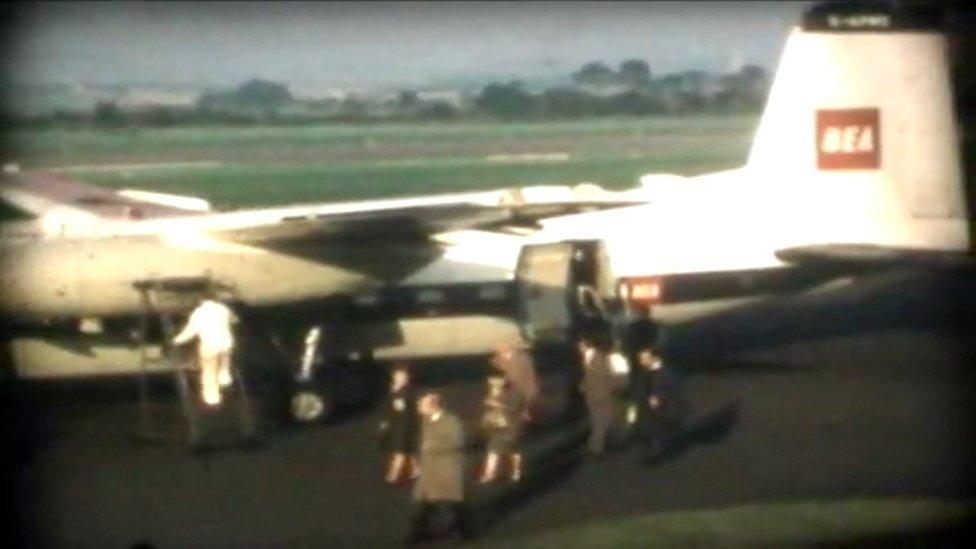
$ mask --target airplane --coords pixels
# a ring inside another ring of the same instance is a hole
[[[940,31],[941,11],[925,4],[826,3],[810,8],[788,36],[746,164],[737,169],[692,177],[663,174],[646,174],[634,196],[644,199],[641,205],[549,219],[526,243],[590,237],[604,242],[622,297],[653,306],[654,317],[663,324],[685,322],[748,303],[759,296],[812,288],[852,275],[906,266],[953,268],[972,264],[970,223],[949,68],[946,36]]]
[[[319,347],[328,345],[331,356],[353,353],[373,359],[454,354],[482,354],[519,337],[519,324],[512,319],[513,289],[496,268],[483,283],[455,283],[466,267],[437,238],[469,228],[525,232],[546,215],[631,205],[634,198],[591,185],[529,187],[417,197],[214,212],[203,199],[129,189],[114,191],[69,180],[58,174],[7,169],[0,196],[16,208],[34,214],[33,219],[6,223],[0,236],[0,313],[4,318],[8,359],[18,379],[54,379],[152,373],[172,370],[174,362],[167,357],[166,332],[172,330],[172,314],[186,314],[201,291],[216,289],[245,321],[248,333],[262,335],[295,371],[297,419],[312,421],[334,408],[315,365],[326,362]],[[407,286],[403,282],[430,265],[450,274],[435,284]],[[454,295],[450,303],[436,303],[446,290]],[[323,325],[331,327],[321,338]]]
[[[969,228],[944,38],[928,6],[828,4],[812,8],[789,36],[747,162],[742,168],[694,177],[654,174],[642,177],[638,188],[613,194],[592,186],[532,188],[343,204],[321,204],[216,213],[202,200],[142,191],[109,192],[43,173],[11,173],[0,190],[2,198],[38,217],[4,228],[1,312],[35,330],[9,338],[16,374],[30,378],[136,373],[137,349],[129,333],[148,307],[147,290],[158,289],[169,295],[150,304],[160,311],[186,311],[188,292],[179,291],[204,282],[222,287],[263,326],[301,325],[290,344],[304,349],[296,362],[299,378],[310,379],[320,325],[330,345],[349,353],[388,359],[486,353],[501,339],[522,336],[533,342],[565,341],[581,317],[594,314],[588,303],[621,296],[651,304],[655,318],[664,325],[716,312],[772,291],[810,289],[851,274],[906,265],[950,265],[970,260]]]

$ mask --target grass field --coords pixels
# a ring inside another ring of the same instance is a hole
[[[222,207],[397,196],[539,184],[573,184],[588,180],[614,189],[630,186],[644,173],[663,172],[690,175],[734,167],[744,162],[757,120],[755,116],[622,118],[538,123],[479,123],[336,125],[307,127],[201,128],[96,130],[19,130],[7,133],[7,157],[25,168],[57,168],[78,179],[115,188],[131,187],[201,196]]]
[[[741,506],[727,509],[659,513],[585,524],[575,527],[507,541],[504,545],[529,548],[672,547],[818,547],[847,544],[851,546],[878,546],[889,545],[922,547],[948,536],[958,536],[966,521],[972,519],[975,506],[970,502],[952,502],[929,499],[852,499],[847,501],[788,503]]]

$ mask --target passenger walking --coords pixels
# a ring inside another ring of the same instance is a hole
[[[583,370],[582,382],[580,386],[589,414],[590,432],[588,442],[588,450],[594,454],[602,454],[605,449],[609,430],[613,420],[614,401],[613,392],[614,386],[612,369],[607,351],[596,346],[590,339],[582,338],[578,344]]]
[[[413,496],[418,508],[411,522],[408,544],[414,544],[431,538],[431,521],[441,509],[452,515],[448,534],[458,532],[464,539],[472,535],[464,503],[464,448],[465,440],[462,423],[456,416],[445,409],[442,396],[438,393],[432,392],[422,396],[417,403],[418,411],[422,419],[420,445],[420,474],[413,491]]]
[[[213,291],[209,291],[201,297],[197,306],[190,315],[185,326],[172,340],[172,344],[179,345],[187,343],[194,338],[198,339],[197,352],[202,398],[208,406],[218,406],[221,402],[221,389],[229,387],[233,384],[233,377],[231,373],[231,364],[234,341],[232,325],[238,319],[228,306],[218,301]]]
[[[522,475],[522,455],[518,447],[524,415],[524,397],[500,374],[488,378],[488,394],[483,404],[482,426],[487,433],[487,450],[483,470],[479,482],[483,484],[496,481],[498,477],[499,463],[502,456],[509,458],[510,481],[516,482],[520,480]]]
[[[490,362],[491,366],[496,370],[502,373],[512,386],[521,393],[525,403],[524,409],[527,420],[531,420],[533,412],[536,408],[539,394],[539,384],[535,366],[531,356],[526,350],[526,345],[520,339],[515,341],[506,343],[498,347]]]
[[[680,429],[684,414],[684,402],[677,383],[670,369],[651,347],[641,351],[638,356],[638,365],[635,369],[632,393],[632,406],[636,413],[636,432],[641,454],[641,460],[646,463],[655,463],[666,455]]]
[[[635,304],[628,307],[621,326],[622,332],[620,336],[621,349],[632,366],[638,364],[640,351],[656,344],[658,335],[658,328],[651,315],[650,307],[646,305]]]
[[[391,381],[382,421],[380,425],[381,438],[384,448],[390,454],[385,479],[387,483],[394,484],[403,480],[407,472],[411,478],[416,478],[419,473],[420,467],[416,457],[416,443],[418,427],[418,420],[414,394],[410,384],[410,373],[406,364],[399,363],[391,371]]]

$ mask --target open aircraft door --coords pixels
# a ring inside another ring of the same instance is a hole
[[[571,241],[523,246],[519,257],[516,272],[516,282],[520,322],[524,338],[536,344],[565,343],[585,324],[604,321],[606,317],[604,302],[613,296],[613,279],[603,241],[593,240],[589,241]]]

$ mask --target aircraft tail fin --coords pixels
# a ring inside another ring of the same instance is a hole
[[[953,105],[945,35],[940,31],[942,15],[935,7],[908,3],[899,5],[834,3],[817,6],[806,13],[803,22],[789,37],[745,168],[785,205],[784,221],[807,233],[791,241],[873,245],[962,251],[970,247],[958,132]]]

